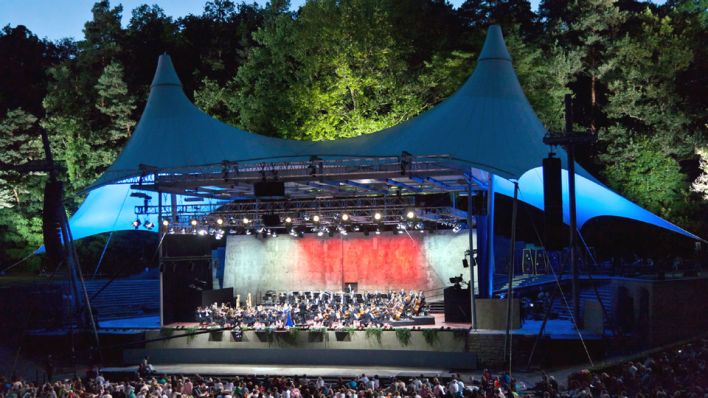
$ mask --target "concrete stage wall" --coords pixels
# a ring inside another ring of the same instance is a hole
[[[635,336],[635,340],[643,347],[652,347],[704,334],[708,326],[708,278],[704,277],[658,280],[648,280],[624,278],[614,278],[612,282],[614,286],[615,304],[615,321],[622,330]]]
[[[291,365],[342,365],[414,367],[437,367],[449,369],[475,369],[477,365],[477,354],[467,351],[467,330],[445,331],[434,331],[434,338],[426,339],[423,331],[410,331],[410,341],[403,343],[395,331],[382,331],[379,338],[374,334],[363,331],[340,332],[330,331],[319,333],[300,331],[294,334],[287,332],[260,333],[245,330],[242,341],[235,341],[229,332],[206,333],[195,335],[191,338],[175,338],[147,343],[143,349],[124,349],[124,363],[136,363],[148,354],[154,364],[190,363],[286,364]],[[146,339],[161,338],[160,331],[146,332]],[[174,331],[173,338],[185,332]]]
[[[395,235],[387,234],[365,236],[361,233],[351,233],[347,236],[321,237],[309,235],[299,239],[288,235],[262,239],[243,235],[227,236],[223,287],[233,287],[235,294],[241,295],[242,301],[249,292],[259,298],[266,290],[286,291],[329,290],[339,291],[348,282],[357,283],[359,291],[384,291],[390,288],[399,289],[432,290],[450,285],[449,278],[463,273],[464,280],[469,280],[469,269],[463,268],[461,262],[469,245],[467,230],[456,234],[449,232],[430,234],[411,230],[410,234]]]

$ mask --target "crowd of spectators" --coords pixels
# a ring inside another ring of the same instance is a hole
[[[150,374],[147,358],[141,366],[141,371],[123,381],[109,381],[95,369],[90,370],[84,378],[54,380],[44,383],[27,382],[20,379],[8,380],[0,376],[0,398],[410,398],[513,398],[521,394],[549,398],[708,398],[708,339],[701,339],[688,344],[655,353],[639,360],[633,360],[594,371],[584,370],[572,374],[568,379],[567,389],[563,389],[553,377],[544,375],[539,383],[527,390],[524,384],[513,379],[508,374],[494,375],[486,368],[480,377],[464,379],[458,374],[445,378],[410,377],[382,378],[362,374],[358,377],[325,380],[321,378],[268,376],[236,377],[187,377]]]
[[[463,382],[459,374],[446,378],[427,378],[423,376],[406,378],[381,378],[362,374],[358,377],[325,381],[322,377],[232,377],[226,378],[210,377],[154,376],[144,377],[136,376],[127,381],[111,382],[96,372],[82,379],[68,379],[40,384],[29,383],[21,380],[8,381],[0,380],[0,398],[205,398],[412,398],[499,398],[516,396],[514,389],[515,381],[508,376],[494,376],[486,369],[481,378]]]
[[[708,398],[708,339],[703,338],[674,348],[661,351],[640,359],[630,361],[593,371],[585,370],[572,374],[568,379],[568,391],[559,392],[558,383],[550,377],[545,377],[535,388],[537,396],[550,397],[564,396],[586,398],[677,398],[681,397],[696,398]]]

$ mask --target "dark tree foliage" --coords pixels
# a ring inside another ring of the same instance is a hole
[[[226,122],[260,134],[299,139],[331,139],[366,134],[403,122],[445,99],[460,86],[473,70],[489,24],[501,23],[520,80],[535,111],[552,132],[563,128],[562,97],[573,94],[577,131],[590,130],[599,136],[598,144],[582,152],[580,161],[616,190],[662,216],[705,236],[708,193],[708,49],[708,0],[669,0],[663,5],[633,0],[543,0],[536,14],[527,0],[467,0],[456,10],[444,0],[311,0],[295,11],[286,0],[273,0],[264,7],[227,0],[206,1],[202,13],[173,19],[157,5],[142,5],[131,11],[129,24],[121,26],[124,9],[115,1],[104,0],[94,3],[81,40],[51,42],[37,38],[27,26],[5,26],[0,32],[0,162],[20,163],[40,157],[37,124],[48,130],[57,159],[64,164],[69,210],[73,211],[83,198],[75,193],[89,184],[113,161],[130,136],[144,106],[158,55],[170,53],[186,91],[204,111]],[[24,256],[41,242],[41,174],[25,175],[0,172],[0,268]],[[80,252],[93,265],[107,237],[87,239]],[[130,244],[118,235],[115,248]],[[109,251],[107,270],[115,263]],[[139,264],[151,263],[141,254]]]

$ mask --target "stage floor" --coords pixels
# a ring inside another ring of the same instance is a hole
[[[435,324],[427,325],[396,326],[395,329],[403,328],[407,328],[414,329],[412,328],[431,329],[438,329],[442,327],[446,328],[455,329],[470,329],[470,323],[460,323],[444,322],[444,314],[431,314],[435,319]],[[199,323],[195,322],[176,322],[171,324],[164,326],[170,328],[198,328],[200,327]]]
[[[159,316],[133,318],[104,321],[99,322],[100,332],[105,333],[117,333],[128,331],[153,330],[160,329],[160,321]],[[556,320],[548,320],[545,330],[544,335],[548,336],[555,339],[574,339],[578,338],[578,332],[570,321],[554,319]],[[438,329],[442,328],[459,329],[469,329],[471,325],[468,323],[450,323],[444,322],[444,314],[432,314],[436,320],[436,325],[423,325],[415,326],[424,329]],[[525,320],[520,329],[513,330],[512,333],[518,335],[537,335],[542,322],[535,320]],[[194,322],[179,322],[164,326],[167,328],[178,328],[182,329],[199,327],[198,323]],[[479,329],[471,331],[474,334],[490,334],[505,333],[505,330],[494,330]],[[583,338],[595,339],[603,337],[601,336],[583,331]]]
[[[335,366],[271,365],[245,364],[171,364],[159,365],[153,365],[156,374],[194,374],[216,376],[238,375],[259,376],[281,376],[304,375],[311,377],[335,378],[340,377],[352,377],[363,373],[371,375],[375,374],[382,378],[399,377],[409,377],[423,375],[427,377],[449,377],[453,374],[446,369],[426,368],[401,368],[374,366],[359,366],[353,367]],[[126,367],[107,367],[100,370],[105,373],[127,373],[136,371],[136,366],[128,366]]]

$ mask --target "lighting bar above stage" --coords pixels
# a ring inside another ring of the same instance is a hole
[[[415,156],[403,153],[401,157],[365,157],[322,160],[315,157],[308,161],[245,163],[226,162],[189,169],[161,169],[145,166],[141,177],[123,181],[138,190],[177,194],[227,200],[253,199],[257,197],[254,192],[254,184],[275,182],[283,184],[286,198],[315,198],[325,196],[393,195],[403,193],[466,192],[470,181],[474,190],[486,189],[480,181],[487,181],[487,173],[478,169],[471,171],[446,155]]]
[[[168,220],[165,226],[190,228],[200,225],[249,228],[267,225],[264,219],[270,216],[270,226],[282,228],[293,227],[306,227],[311,228],[324,225],[336,225],[355,226],[359,225],[396,226],[402,223],[410,223],[413,228],[423,222],[430,222],[444,226],[453,226],[465,219],[465,214],[454,208],[454,198],[449,194],[426,195],[376,196],[341,198],[286,200],[264,200],[236,201],[221,205],[204,205],[152,206],[135,206],[135,212],[137,216],[161,215],[163,220]]]

